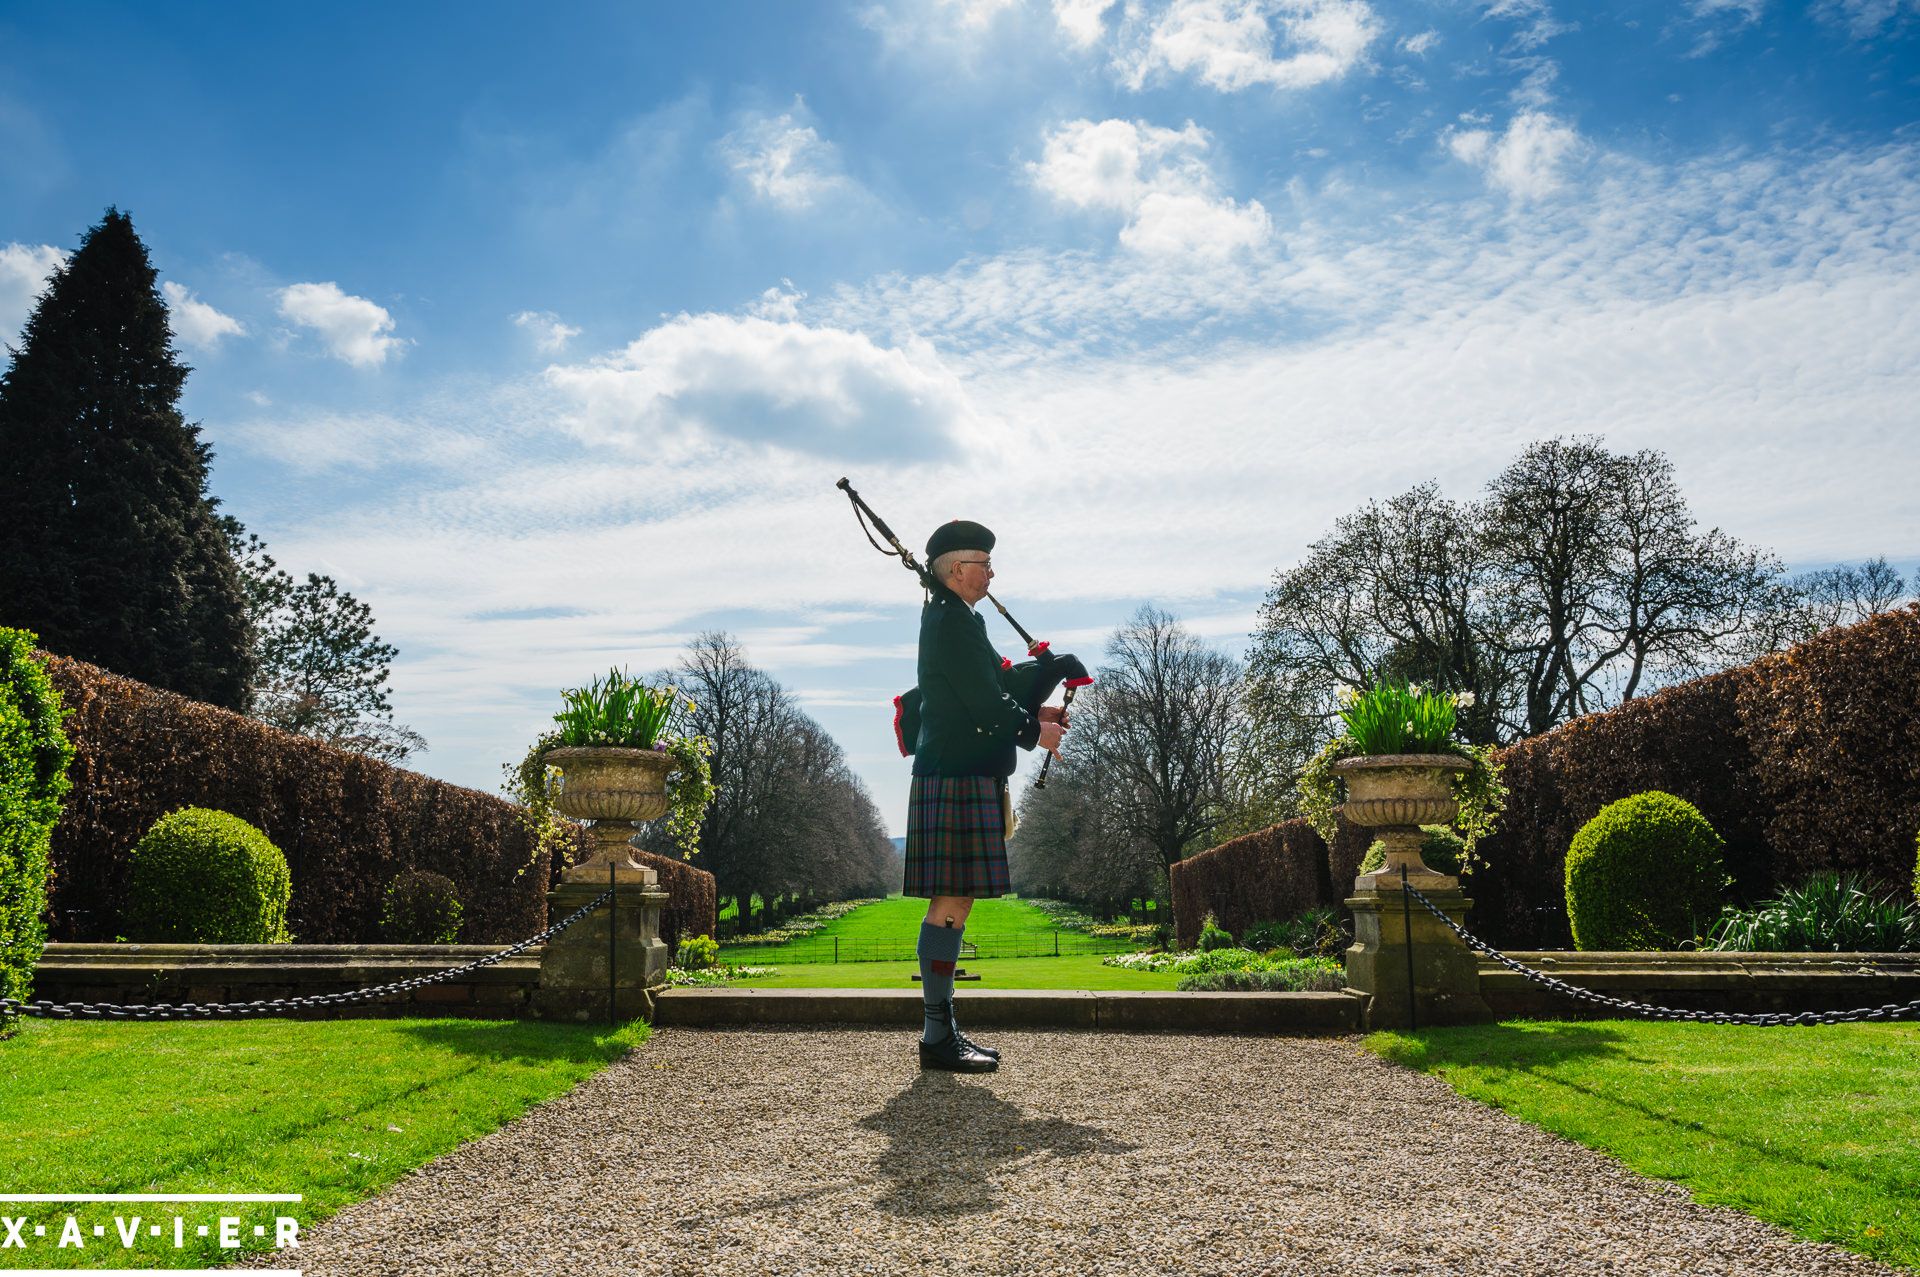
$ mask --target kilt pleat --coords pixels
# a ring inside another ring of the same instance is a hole
[[[910,792],[905,849],[904,894],[911,897],[956,896],[995,899],[1010,890],[1001,801],[1002,780],[988,776],[914,776]]]

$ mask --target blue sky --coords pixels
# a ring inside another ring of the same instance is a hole
[[[401,654],[392,679],[397,716],[429,738],[421,770],[487,789],[552,711],[556,690],[613,663],[658,669],[699,629],[728,628],[838,736],[898,833],[907,777],[889,734],[890,696],[912,681],[913,583],[861,541],[832,482],[845,473],[916,546],[937,519],[975,517],[1000,532],[998,593],[1031,630],[1086,653],[1143,601],[1170,608],[1228,651],[1243,651],[1265,581],[1354,506],[1430,478],[1467,497],[1532,439],[1578,431],[1668,452],[1700,518],[1803,567],[1887,553],[1904,572],[1920,563],[1920,268],[1920,5],[1913,0],[1708,0],[1593,6],[1554,0],[906,0],[888,4],[233,6],[0,5],[0,332],[15,335],[46,272],[110,203],[131,212],[167,287],[190,377],[185,406],[217,448],[213,490],[294,572],[327,571],[371,605]]]

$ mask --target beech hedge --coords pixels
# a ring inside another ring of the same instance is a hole
[[[126,897],[128,856],[137,839],[165,813],[187,806],[216,807],[258,826],[286,855],[293,881],[287,924],[297,942],[377,943],[385,886],[409,867],[450,878],[464,907],[463,942],[508,945],[548,926],[546,892],[559,873],[547,855],[534,856],[515,807],[500,797],[438,781],[63,657],[37,653],[72,714],[65,725],[76,750],[69,774],[73,787],[52,836],[49,935],[63,941],[113,940]],[[674,926],[713,927],[712,876],[680,861],[660,874],[677,896],[667,911]],[[583,830],[574,854],[587,853]]]
[[[1920,604],[1832,630],[1745,666],[1681,683],[1513,744],[1497,753],[1511,797],[1498,829],[1476,848],[1482,865],[1463,883],[1474,904],[1470,925],[1487,940],[1508,948],[1565,948],[1572,944],[1565,903],[1565,856],[1577,830],[1609,803],[1639,792],[1659,789],[1692,803],[1722,837],[1731,901],[1748,904],[1822,869],[1853,869],[1892,889],[1915,878],[1915,831],[1920,824]],[[1178,862],[1173,873],[1177,934],[1190,944],[1206,911],[1228,919],[1265,920],[1345,898],[1370,838],[1343,823],[1330,852],[1301,821],[1290,821]],[[1326,864],[1331,898],[1300,903],[1315,850]]]

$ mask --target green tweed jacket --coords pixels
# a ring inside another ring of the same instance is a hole
[[[1015,746],[1031,750],[1038,742],[1040,723],[1007,692],[1003,679],[1004,663],[986,636],[984,619],[951,591],[938,587],[923,607],[919,637],[917,675],[922,700],[920,728],[914,750],[914,776],[1010,776],[1016,764]]]

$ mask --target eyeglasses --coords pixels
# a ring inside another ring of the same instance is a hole
[[[960,566],[976,565],[991,570],[991,559],[983,559],[981,560],[969,560],[959,561]]]

